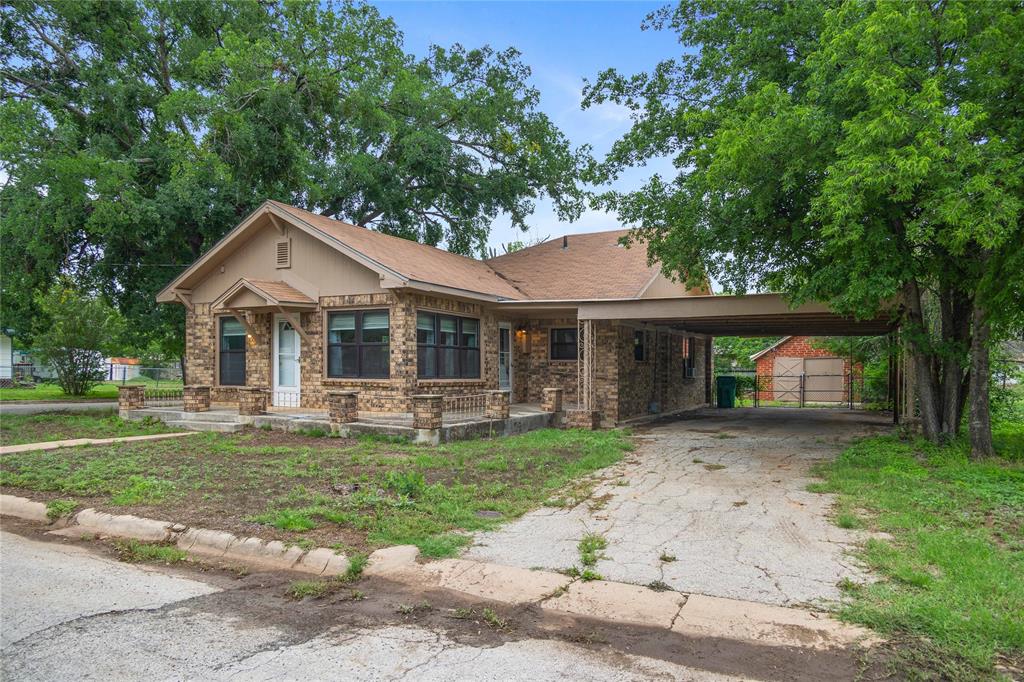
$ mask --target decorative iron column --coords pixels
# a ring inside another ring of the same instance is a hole
[[[596,360],[596,343],[593,320],[578,320],[577,337],[577,367],[578,401],[581,410],[595,410],[595,384],[594,379]]]

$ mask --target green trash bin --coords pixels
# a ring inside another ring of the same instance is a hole
[[[716,379],[717,395],[717,408],[734,408],[736,403],[736,398],[737,380],[735,376],[718,376]]]

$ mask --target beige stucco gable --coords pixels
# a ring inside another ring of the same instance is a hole
[[[191,303],[209,303],[215,300],[241,279],[283,281],[315,300],[322,297],[382,292],[379,275],[305,232],[284,224],[283,232],[269,223],[255,231],[241,244],[230,253],[211,263],[210,273],[192,288]],[[287,240],[290,256],[288,260],[290,267],[277,268],[278,247],[281,240]]]
[[[684,296],[706,295],[708,293],[698,288],[689,288],[682,282],[674,281],[667,277],[659,271],[652,280],[639,296],[641,298],[664,298]]]

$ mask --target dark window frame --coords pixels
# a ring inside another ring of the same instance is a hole
[[[549,360],[557,362],[567,362],[578,361],[579,357],[579,331],[578,327],[556,327],[549,330]],[[572,341],[556,341],[556,335],[564,332],[571,332],[572,336]],[[556,347],[560,349],[556,354]]]
[[[648,355],[648,335],[646,330],[636,330],[634,333],[634,360],[637,362],[646,362],[650,359]]]
[[[373,308],[371,309],[339,309],[327,311],[325,321],[325,376],[329,379],[390,379],[390,308]],[[368,342],[363,339],[363,318],[366,313],[383,313],[387,315],[387,341],[379,342]],[[354,342],[331,342],[331,319],[333,315],[354,315]],[[355,371],[351,372],[332,373],[331,360],[333,348],[340,348],[339,353],[347,348],[355,350],[356,364]],[[384,356],[387,360],[384,373],[367,373],[363,368],[364,350],[368,348],[384,348]]]
[[[218,386],[246,386],[246,375],[247,367],[246,356],[248,336],[245,326],[236,316],[224,315],[217,317],[218,377]],[[238,323],[242,328],[243,345],[241,349],[229,349],[225,348],[224,322],[229,320]],[[225,369],[229,364],[224,361],[224,355],[241,357],[241,380],[225,380]]]
[[[417,310],[416,315],[417,345],[417,380],[482,380],[482,323],[480,318],[461,316],[427,310]],[[419,338],[419,322],[421,316],[433,318],[433,343],[421,342]],[[441,344],[441,319],[455,320],[455,344]],[[443,359],[445,351],[454,351],[454,375],[442,375],[441,371],[444,364]],[[464,329],[466,321],[476,322],[476,346],[466,344],[466,335]],[[427,374],[427,364],[421,360],[428,354],[433,354],[433,373]],[[472,353],[476,353],[476,362],[471,361]]]
[[[695,370],[696,366],[695,358],[694,345],[695,337],[689,336],[683,337],[683,378],[690,380],[694,379],[696,374]]]

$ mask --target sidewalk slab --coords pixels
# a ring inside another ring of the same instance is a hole
[[[571,584],[563,594],[540,604],[543,609],[590,617],[669,629],[686,600],[686,596],[676,592],[656,592],[648,588],[630,584],[601,581],[576,581]]]
[[[50,441],[4,446],[0,446],[0,455],[7,454],[15,454],[24,452],[53,450],[68,447],[74,447],[86,445],[102,445],[140,441],[159,440],[194,435],[196,432],[174,432],[176,433],[156,434],[110,438],[85,438]]]
[[[441,587],[488,599],[515,605],[541,601],[569,585],[571,578],[554,572],[540,571],[458,559],[445,559],[423,565],[424,572]]]
[[[870,645],[879,641],[875,635],[866,629],[845,624],[832,618],[828,614],[753,602],[692,594],[688,598],[672,627],[673,632],[696,637],[716,637],[779,646],[791,646],[824,649],[849,646],[857,643]]]

